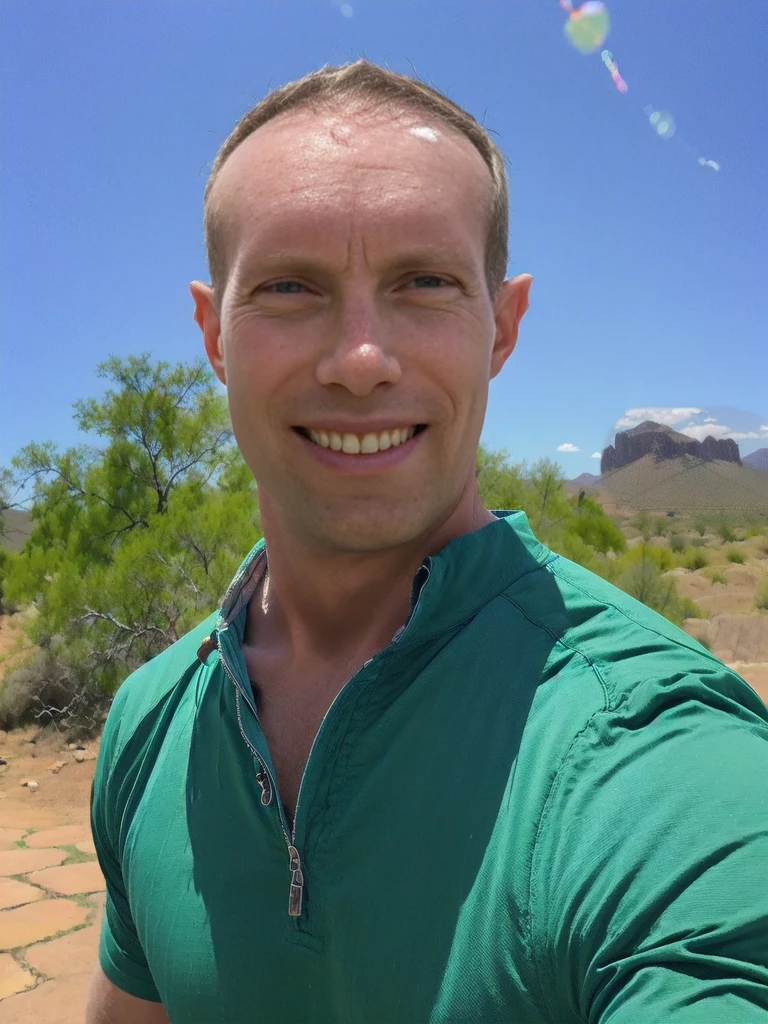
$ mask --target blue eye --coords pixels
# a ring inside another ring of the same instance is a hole
[[[287,280],[285,281],[277,282],[267,287],[269,291],[269,289],[278,288],[282,286],[296,286],[299,288],[304,288],[305,286],[299,282],[291,280]],[[289,292],[284,291],[279,294],[291,294],[296,292],[291,291]]]
[[[444,279],[436,275],[420,275],[413,279],[412,283],[416,281],[424,281],[424,280],[436,282],[440,284],[448,283]]]

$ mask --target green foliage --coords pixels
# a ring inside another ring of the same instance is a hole
[[[692,571],[704,568],[709,562],[708,556],[700,549],[692,548],[685,553],[681,561],[682,566]]]
[[[700,548],[705,547],[707,543],[705,538],[701,537],[696,537],[691,540],[691,546],[695,548]]]
[[[756,536],[760,536],[764,529],[758,525],[754,525],[747,528],[745,535],[746,538],[751,538]]]
[[[756,608],[760,610],[768,610],[768,576],[762,582],[758,590],[756,597]]]
[[[736,536],[727,520],[721,519],[716,526],[716,532],[721,539],[723,543],[729,543],[736,540]]]
[[[694,529],[699,535],[703,537],[707,533],[708,529],[708,524],[705,518],[697,517],[694,521]]]
[[[744,564],[746,559],[744,554],[737,549],[731,548],[726,553],[727,561],[738,564]]]
[[[39,612],[29,633],[41,650],[32,660],[8,675],[0,699],[0,721],[19,723],[33,713],[43,721],[64,717],[95,721],[125,676],[175,641],[217,607],[240,561],[261,535],[255,483],[234,444],[226,401],[205,362],[173,366],[143,357],[111,358],[99,366],[99,375],[112,385],[100,400],[88,399],[75,403],[77,428],[102,440],[104,446],[82,445],[60,453],[52,442],[30,444],[12,461],[21,477],[32,483],[33,531],[22,552],[2,557],[4,597],[21,605],[34,600]]]
[[[641,512],[631,521],[633,526],[638,530],[645,543],[649,542],[653,533],[653,529],[650,517],[646,512]]]
[[[671,551],[675,553],[681,553],[685,547],[685,539],[680,533],[673,533],[670,537],[669,542]]]
[[[643,545],[629,551],[622,561],[626,567],[616,577],[615,584],[635,599],[640,601],[678,625],[686,618],[701,616],[701,612],[694,603],[678,596],[673,578],[663,576],[658,564],[658,559],[647,546]],[[635,551],[641,553],[637,557]]]
[[[727,585],[727,580],[726,576],[722,573],[718,572],[713,572],[710,577],[712,584],[718,583]]]
[[[653,536],[666,536],[670,527],[670,521],[666,518],[656,518],[653,523]]]
[[[493,509],[520,509],[525,511],[533,531],[540,540],[555,552],[597,572],[601,556],[611,552],[619,553],[625,550],[626,540],[618,526],[607,516],[599,503],[586,495],[574,496],[566,494],[561,468],[551,460],[541,459],[528,468],[526,463],[511,464],[505,450],[492,452],[481,446],[478,452],[477,469],[478,490],[485,507]]]

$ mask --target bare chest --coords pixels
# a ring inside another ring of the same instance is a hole
[[[278,792],[292,825],[295,813],[301,781],[313,743],[325,715],[336,696],[347,680],[344,670],[324,674],[318,679],[316,672],[288,675],[262,663],[254,652],[243,649],[255,698],[259,722],[265,737],[275,771]]]

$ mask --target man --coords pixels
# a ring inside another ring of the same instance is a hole
[[[93,834],[107,883],[105,914],[88,1024],[269,1024],[577,1021],[621,1024],[765,1021],[768,1008],[768,821],[768,711],[744,681],[668,621],[537,541],[523,512],[488,512],[478,497],[474,464],[490,385],[512,352],[528,302],[529,275],[507,279],[507,191],[500,152],[470,115],[422,84],[363,62],[322,70],[271,94],[240,122],[216,158],[204,201],[212,287],[195,281],[191,289],[208,359],[227,391],[235,437],[257,483],[265,540],[245,559],[218,612],[123,683],[102,738],[92,801]]]

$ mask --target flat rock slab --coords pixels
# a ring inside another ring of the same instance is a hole
[[[0,851],[10,850],[15,848],[16,842],[20,840],[26,835],[26,831],[22,829],[18,829],[0,828]]]
[[[0,911],[0,951],[4,951],[38,942],[56,935],[57,932],[70,929],[85,922],[90,912],[90,908],[82,907],[70,900],[62,899],[43,900],[13,909]]]
[[[78,850],[84,853],[95,855],[97,850],[91,837],[88,840],[74,844]]]
[[[9,953],[0,953],[0,1001],[14,994],[21,992],[35,985],[35,978],[30,972],[21,967]],[[4,1016],[0,1016],[0,1019],[5,1020]],[[4,1014],[0,1008],[0,1015]]]
[[[46,894],[39,888],[13,879],[0,877],[0,910],[33,902],[39,899],[44,898]]]
[[[0,876],[16,875],[60,864],[67,856],[66,851],[55,849],[16,849],[7,851],[0,851]]]
[[[82,972],[84,970],[92,971],[96,967],[99,941],[99,927],[92,925],[56,939],[36,944],[25,951],[25,955],[30,965],[53,979]]]
[[[41,1024],[83,1024],[87,1002],[91,970],[74,975],[46,982],[29,991],[21,993],[3,1001],[0,1007],[0,1024],[30,1024],[34,1022]]]
[[[79,826],[62,826],[37,832],[29,836],[25,840],[27,847],[35,849],[53,847],[64,845],[73,845],[91,839],[89,826]]]
[[[29,881],[63,895],[72,895],[97,891],[105,889],[105,883],[98,862],[93,861],[72,864],[60,867],[53,867],[28,874]]]

